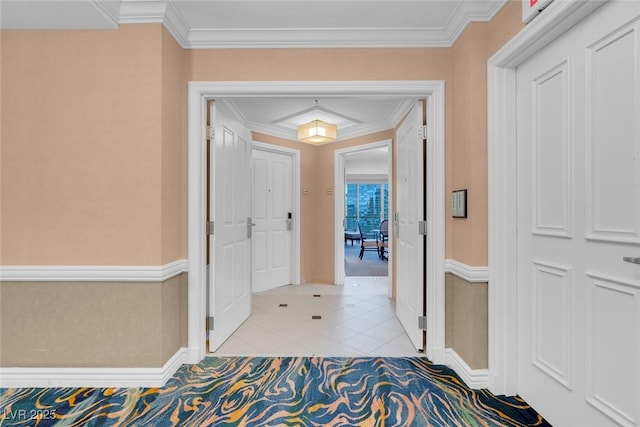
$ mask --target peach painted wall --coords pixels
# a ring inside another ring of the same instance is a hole
[[[187,144],[186,120],[187,110],[187,87],[188,77],[184,50],[178,45],[170,34],[163,27],[162,34],[162,94],[161,139],[162,143],[161,208],[161,229],[162,237],[161,246],[162,250],[161,259],[164,264],[186,257],[186,222],[187,154],[186,150]]]
[[[161,265],[186,256],[186,88],[188,64],[185,53],[161,25],[126,25],[117,30],[95,31],[3,31],[2,118],[2,150],[1,265]]]
[[[400,80],[448,79],[451,75],[451,49],[444,48],[418,49],[407,48],[403,49],[201,49],[189,51],[192,69],[191,79],[202,81],[247,81],[272,80],[276,81],[305,80]]]
[[[327,194],[327,188],[334,189],[334,170],[335,150],[390,139],[393,131],[384,131],[356,138],[343,140],[336,143],[319,146],[315,146],[253,132],[253,140],[266,143],[300,150],[300,157],[301,179],[300,192],[301,210],[300,214],[301,224],[301,282],[306,283],[334,283],[334,268],[335,250],[334,230],[335,202],[334,195]],[[304,189],[309,190],[308,194],[304,194]]]
[[[453,111],[452,144],[446,145],[446,257],[474,266],[486,266],[488,262],[488,225],[487,161],[487,61],[492,55],[522,28],[520,2],[509,1],[498,13],[490,23],[473,23],[469,25],[453,46],[453,74],[452,89]],[[451,218],[451,191],[468,188],[468,219]]]
[[[160,264],[161,194],[161,73],[160,25],[122,26],[116,31],[3,31],[2,58],[2,213],[2,265],[156,265]]]
[[[2,229],[2,217],[3,211],[2,207],[3,203],[2,190],[2,150],[2,120],[1,122],[2,114],[2,104],[1,100],[3,99],[2,80],[3,59],[2,56],[3,32],[0,29],[0,266],[2,263],[2,235],[1,237]],[[1,329],[0,331],[0,341],[1,339]],[[1,305],[1,299],[0,302]]]
[[[469,220],[447,220],[447,256],[473,265],[486,265],[487,250],[486,197],[486,59],[521,27],[518,2],[512,1],[489,23],[470,24],[453,48],[408,49],[254,49],[184,50],[179,48],[160,24],[122,25],[116,30],[94,31],[2,31],[2,150],[1,265],[49,265],[158,265],[186,256],[186,181],[186,80],[445,80],[446,102],[447,195],[454,188],[470,188]],[[333,262],[324,262],[332,253],[319,249],[321,264],[304,261],[308,281],[333,278]],[[328,166],[310,185],[326,191],[326,178],[333,175]],[[323,230],[319,247],[330,246]],[[322,159],[329,153],[320,149]]]

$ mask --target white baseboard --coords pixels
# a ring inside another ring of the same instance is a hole
[[[0,368],[0,388],[58,387],[94,387],[98,388],[115,387],[162,387],[175,373],[180,366],[186,362],[187,348],[181,348],[160,368]]]
[[[426,355],[432,363],[437,364],[446,364],[447,362],[447,349],[446,349],[442,347],[438,347],[436,348],[432,348],[430,352]]]
[[[467,364],[453,349],[449,348],[446,351],[446,365],[453,369],[460,377],[465,382],[467,386],[473,389],[477,389],[488,388],[489,384],[489,373],[488,369],[472,369]]]
[[[470,266],[461,262],[451,259],[445,259],[445,273],[451,273],[467,281],[472,283],[485,282],[489,282],[489,268],[485,266],[480,267]]]
[[[69,281],[92,282],[161,282],[188,271],[188,262],[185,258],[160,266],[39,266],[0,266],[0,281],[39,281],[48,282]]]

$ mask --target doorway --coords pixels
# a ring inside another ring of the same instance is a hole
[[[633,425],[640,417],[637,404],[638,389],[638,323],[627,320],[639,316],[637,270],[623,258],[632,258],[638,244],[637,207],[637,158],[638,134],[633,121],[624,118],[638,116],[637,92],[628,89],[638,86],[637,61],[638,5],[632,2],[555,2],[489,60],[489,191],[490,327],[489,356],[491,375],[490,390],[496,394],[522,393],[527,400],[537,392],[542,398],[533,402],[550,421],[604,425]],[[541,104],[555,98],[565,97],[554,105],[558,114],[543,121]],[[547,204],[552,192],[568,192],[567,203]],[[558,165],[549,162],[549,148],[566,150]],[[528,167],[524,172],[516,167],[519,157],[536,147],[536,154],[520,164]],[[553,188],[544,181],[554,174],[563,179]],[[559,143],[552,147],[538,135],[554,136]],[[527,182],[526,197],[513,198]],[[526,89],[538,92],[526,102]],[[609,175],[601,172],[612,165],[617,169]],[[528,108],[536,113],[522,121]],[[558,90],[548,90],[550,83],[557,84]],[[543,163],[545,174],[537,173]],[[519,334],[524,319],[525,333]],[[615,93],[615,107],[609,107]],[[567,129],[558,133],[559,124]],[[562,417],[574,415],[568,422]],[[536,54],[541,62],[531,60]]]
[[[188,190],[188,227],[189,279],[188,363],[198,363],[206,354],[205,344],[206,334],[201,326],[206,314],[206,290],[204,253],[205,245],[205,211],[206,192],[204,174],[205,169],[205,126],[206,102],[210,99],[226,99],[245,96],[265,97],[318,96],[335,96],[359,98],[382,96],[391,96],[411,98],[427,98],[430,126],[428,131],[431,142],[428,168],[430,176],[428,194],[434,199],[427,207],[430,237],[428,245],[433,250],[428,250],[427,299],[431,315],[427,328],[431,337],[426,350],[427,356],[437,363],[444,363],[444,286],[440,279],[444,274],[444,82],[440,81],[353,81],[331,82],[189,82]],[[340,233],[339,239],[343,239],[344,235]]]
[[[640,113],[638,86],[640,82],[637,57],[640,7],[636,4],[611,0],[517,68],[517,100],[516,177],[518,198],[516,206],[517,314],[518,393],[554,425],[637,425],[640,420],[640,385],[640,280],[632,259],[640,254],[640,163],[637,158],[640,148],[640,138],[635,120]]]
[[[343,191],[336,191],[336,214],[341,211],[340,220],[336,221],[336,226],[342,230],[344,241],[336,241],[336,266],[341,263],[342,269],[338,283],[343,284],[346,276],[365,276],[392,277],[392,262],[388,261],[391,253],[392,236],[381,229],[384,220],[388,222],[391,206],[393,182],[392,177],[393,168],[391,154],[392,144],[391,140],[377,142],[336,151],[335,168],[338,179],[335,188]],[[387,280],[388,284],[388,295],[391,296],[391,280]]]
[[[345,227],[345,276],[358,277],[388,277],[388,268],[390,256],[389,221],[389,186],[387,174],[378,178],[356,178],[348,172],[349,168],[347,165],[345,192],[345,214],[344,219]]]
[[[260,292],[270,290],[281,286],[300,283],[300,200],[299,193],[300,171],[300,154],[298,150],[252,141],[252,184],[251,191],[252,205],[251,209],[253,226],[252,236],[252,292]]]

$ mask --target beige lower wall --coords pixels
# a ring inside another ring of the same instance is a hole
[[[177,350],[186,344],[187,326],[187,277],[186,273],[160,283],[80,282],[0,282],[0,367],[47,367],[52,368],[75,367],[162,367]]]
[[[446,328],[446,347],[452,349],[473,369],[488,369],[488,286],[487,282],[477,283],[471,283],[455,275],[447,273],[445,279],[446,316],[445,320]]]

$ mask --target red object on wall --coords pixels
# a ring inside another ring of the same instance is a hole
[[[530,0],[529,3],[530,3],[530,7],[532,7],[539,1],[537,0]]]

